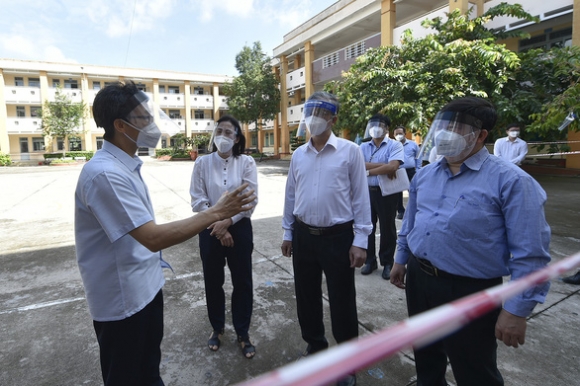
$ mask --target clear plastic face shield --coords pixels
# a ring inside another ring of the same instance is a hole
[[[426,155],[431,159],[445,157],[450,163],[464,159],[474,148],[482,128],[482,121],[472,116],[466,114],[450,111],[438,112],[432,123],[428,133],[423,142],[418,158],[421,159]]]
[[[159,108],[154,104],[144,92],[139,91],[127,102],[128,112],[124,119],[128,123],[134,128],[140,132],[136,142],[139,147],[148,147],[152,148],[156,147],[161,135],[164,134],[170,137],[181,131],[178,125],[172,120]]]
[[[330,127],[330,123],[337,113],[337,109],[334,104],[321,100],[310,100],[305,103],[301,120],[297,132],[296,137],[305,137],[307,131],[313,136],[319,135],[325,132]]]
[[[212,152],[214,143],[220,153],[228,153],[232,149],[234,145],[238,140],[238,130],[230,121],[224,121],[217,124],[216,125],[212,133],[210,140],[208,144],[208,151]]]
[[[363,138],[365,139],[370,138],[376,139],[377,138],[381,138],[388,135],[388,126],[382,121],[378,119],[372,119],[368,121]]]

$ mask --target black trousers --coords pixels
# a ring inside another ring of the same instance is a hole
[[[214,331],[221,331],[225,325],[225,317],[226,301],[223,286],[225,279],[224,268],[227,262],[230,271],[233,288],[231,300],[232,304],[232,322],[237,335],[244,337],[248,334],[253,307],[252,253],[253,249],[253,234],[251,220],[247,218],[243,218],[228,229],[234,241],[234,247],[224,247],[216,237],[210,236],[211,230],[206,229],[199,234],[200,253],[203,266],[207,308],[209,320]]]
[[[497,344],[495,336],[495,326],[501,309],[497,308],[484,316],[472,322],[467,326],[445,338],[426,347],[414,350],[418,386],[446,386],[445,375],[448,357],[458,386],[487,386],[504,385],[503,379],[497,367]],[[431,276],[421,270],[415,257],[411,257],[408,263],[406,290],[409,317],[482,290],[501,284],[503,278],[485,279],[476,279],[457,276],[448,278]]]
[[[119,321],[103,322],[93,321],[93,323],[100,349],[100,360],[103,380],[105,386],[141,386],[145,385],[154,386],[163,386],[164,384],[160,376],[159,368],[161,357],[160,345],[163,337],[163,297],[161,289],[154,299],[142,310],[128,318]]]
[[[397,233],[395,221],[398,201],[398,193],[386,196],[382,196],[380,188],[369,187],[369,191],[371,208],[372,231],[368,238],[368,243],[366,263],[371,263],[376,260],[376,236],[375,236],[377,221],[379,222],[380,234],[379,259],[381,266],[389,265],[393,265],[396,247]]]
[[[403,213],[405,210],[403,203],[403,192],[399,192],[401,193],[398,193],[399,198],[397,210],[398,213]],[[405,168],[409,181],[411,181],[415,174],[416,173],[415,168]]]
[[[330,307],[332,333],[337,343],[342,343],[358,336],[358,322],[356,304],[356,294],[354,278],[354,268],[350,267],[349,251],[354,237],[352,229],[328,236],[311,235],[308,231],[295,223],[292,243],[294,276],[297,307],[297,312],[303,338],[311,347],[311,352],[319,351],[328,347],[323,320],[322,279],[322,273],[326,278]]]

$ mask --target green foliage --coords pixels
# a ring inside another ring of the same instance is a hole
[[[155,149],[155,157],[167,156],[171,156],[173,152],[173,149],[171,148],[164,148],[160,149]]]
[[[13,163],[12,162],[10,155],[2,152],[0,152],[0,166],[9,166]]]
[[[501,33],[488,30],[484,27],[484,23],[497,16],[510,13],[529,20],[534,20],[532,16],[524,12],[521,6],[503,4],[472,20],[456,10],[448,14],[448,19],[444,21],[439,18],[423,22],[424,27],[433,28],[435,32],[420,39],[413,39],[411,30],[404,31],[401,46],[379,47],[368,50],[366,54],[359,57],[340,82],[326,84],[325,89],[338,95],[341,105],[337,128],[348,128],[362,135],[368,119],[377,112],[389,115],[394,124],[403,124],[414,133],[425,135],[432,119],[442,106],[456,98],[468,96],[484,97],[491,100],[502,99],[503,88],[512,73],[521,66],[518,55],[495,41]]]
[[[67,95],[63,93],[59,87],[56,92],[54,101],[46,101],[41,112],[42,120],[42,128],[44,136],[49,136],[53,138],[60,137],[64,138],[66,144],[69,137],[74,136],[78,136],[83,132],[82,125],[84,121],[86,112],[86,105],[83,103],[73,103]]]
[[[77,158],[78,157],[85,157],[86,161],[88,161],[94,156],[94,152],[92,151],[70,151],[72,152],[56,153],[45,153],[43,156],[45,160],[50,159],[59,159],[65,157]]]
[[[280,105],[280,96],[279,85],[270,64],[270,59],[262,50],[260,42],[255,42],[252,48],[244,46],[242,50],[236,57],[236,68],[239,74],[232,82],[224,85],[223,90],[228,99],[229,112],[241,122],[248,124],[254,122],[259,129],[264,120],[274,119],[279,111]]]
[[[212,137],[208,134],[196,134],[192,139],[192,144],[199,149],[205,149],[208,145],[211,138]]]
[[[290,133],[290,149],[291,151],[295,151],[298,147],[305,143],[305,138],[303,137],[296,137],[296,130],[294,130],[294,131]]]

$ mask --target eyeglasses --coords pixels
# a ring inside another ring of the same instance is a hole
[[[127,119],[133,122],[138,122],[142,125],[144,126],[149,124],[154,121],[154,117],[150,115],[144,116],[146,115],[131,115],[127,117]]]

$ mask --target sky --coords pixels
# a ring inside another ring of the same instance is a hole
[[[81,64],[177,71],[236,76],[235,57],[245,46],[251,46],[259,40],[266,55],[273,56],[273,48],[283,43],[283,36],[298,26],[336,2],[338,0],[16,0],[0,0],[0,58],[75,63]]]

